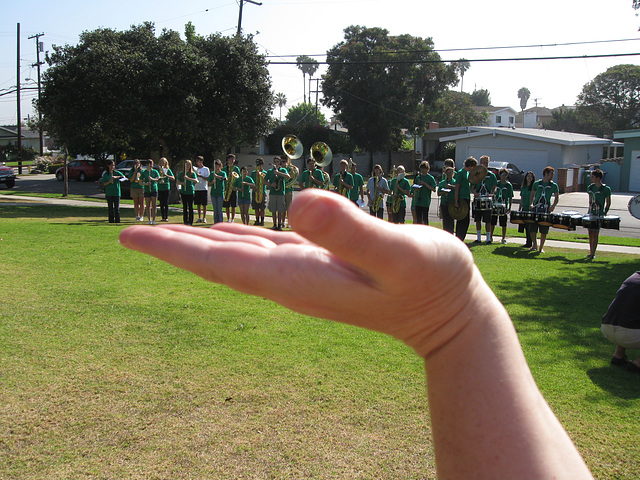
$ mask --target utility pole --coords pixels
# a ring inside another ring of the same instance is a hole
[[[254,4],[260,6],[263,4],[252,0],[240,0],[239,3],[239,17],[237,31],[237,35],[239,36],[241,35],[242,15],[243,9],[243,5],[245,2]]]
[[[17,23],[17,73],[16,77],[17,81],[16,83],[17,99],[17,131],[18,167],[18,173],[22,175],[22,142],[21,135],[22,137],[21,126],[21,108],[20,71],[20,23]]]
[[[40,61],[40,54],[43,50],[43,43],[39,42],[39,38],[44,35],[44,33],[41,33],[28,37],[28,39],[36,39],[36,45],[37,61],[35,65],[37,68],[37,74],[38,78],[37,82],[38,88],[38,101],[40,104],[41,94],[41,73],[40,66],[44,63]],[[40,156],[44,156],[44,143],[43,139],[42,118],[39,108],[38,109],[38,114],[39,146],[39,150]]]
[[[315,107],[315,113],[316,125],[318,125],[318,99],[319,87],[319,83],[322,79],[310,79],[309,84],[310,82],[309,89],[309,104],[310,102],[310,97],[311,93],[315,93],[316,94]],[[312,91],[311,88],[311,82],[312,80],[316,82],[316,90]]]

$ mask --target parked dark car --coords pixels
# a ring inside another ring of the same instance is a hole
[[[507,162],[490,161],[488,165],[488,170],[494,173],[499,181],[499,172],[502,168],[506,168],[509,171],[508,180],[513,184],[514,188],[520,188],[523,178],[525,172],[519,169],[515,164]]]
[[[4,183],[9,189],[15,187],[16,176],[12,168],[7,166],[3,162],[0,166],[0,183]]]
[[[135,160],[124,160],[116,165],[116,170],[128,177],[129,174],[133,166]],[[130,198],[130,182],[125,180],[121,182],[120,186],[121,188],[121,198]],[[143,169],[149,164],[148,160],[140,160]],[[98,184],[98,190],[103,193],[105,190],[103,185]]]
[[[95,180],[100,178],[103,170],[96,162],[88,160],[74,160],[68,163],[67,167],[69,179],[76,179],[83,182],[89,180]],[[64,181],[64,167],[61,168],[57,169],[55,174],[58,181]]]

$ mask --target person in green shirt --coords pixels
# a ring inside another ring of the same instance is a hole
[[[469,180],[469,172],[477,166],[477,160],[473,157],[468,157],[464,163],[464,167],[457,172],[455,176],[455,187],[454,204],[456,208],[460,208],[461,204],[466,204],[467,215],[462,219],[456,221],[456,235],[460,240],[464,242],[468,229],[470,221],[470,209],[471,187]]]
[[[354,187],[353,176],[348,171],[349,162],[345,159],[340,160],[340,172],[335,174],[332,182],[336,193],[349,198],[349,193]]]
[[[248,174],[248,168],[244,166],[240,168],[240,177],[236,181],[235,187],[237,194],[242,223],[249,226],[249,208],[251,204],[251,188],[254,187],[254,181]]]
[[[532,171],[528,171],[524,177],[521,186],[520,195],[521,200],[520,205],[520,211],[529,211],[531,203],[531,195],[533,190],[533,186],[536,180],[535,175]],[[528,222],[523,224],[520,224],[518,229],[520,233],[525,233],[526,237],[524,248],[532,248],[533,243],[530,225]]]
[[[184,163],[183,171],[178,174],[176,182],[179,188],[183,206],[183,223],[186,225],[193,225],[194,213],[193,207],[194,199],[195,183],[199,180],[195,172],[191,160],[187,159]]]
[[[224,197],[227,186],[227,182],[233,181],[233,179],[228,177],[226,172],[223,169],[222,161],[217,158],[214,162],[214,169],[209,175],[207,179],[210,192],[213,210],[214,224],[219,223],[224,221],[223,214]]]
[[[159,172],[160,178],[158,182],[158,199],[160,204],[161,216],[162,222],[168,222],[170,184],[170,180],[175,180],[173,173],[169,167],[168,160],[163,156],[159,161]]]
[[[139,159],[135,159],[133,166],[128,174],[128,178],[130,182],[130,194],[134,204],[134,208],[136,217],[136,221],[144,221],[144,189],[141,176],[142,172],[142,167]]]
[[[454,175],[455,169],[449,166],[444,169],[445,178],[438,183],[438,195],[440,198],[440,205],[442,222],[444,230],[454,235],[454,225],[455,221],[449,212],[448,205],[455,202],[455,182]]]
[[[436,182],[434,178],[430,173],[430,164],[426,161],[422,161],[419,166],[420,172],[414,179],[414,187],[419,185],[419,188],[414,188],[414,193],[413,204],[415,205],[416,215],[416,222],[419,224],[429,225],[428,215],[431,201],[431,194],[436,191]]]
[[[120,179],[125,178],[125,175],[115,169],[115,164],[113,160],[108,160],[106,165],[107,167],[102,176],[100,182],[105,188],[105,196],[108,206],[108,219],[109,223],[120,223],[119,203],[121,194]]]
[[[357,165],[355,161],[351,161],[349,172],[353,178],[353,188],[349,191],[348,196],[351,201],[357,204],[358,198],[364,203],[364,182],[363,178],[361,174],[357,173]]]
[[[513,186],[507,179],[509,172],[506,168],[502,168],[499,172],[500,179],[497,185],[495,194],[496,202],[491,220],[491,233],[493,237],[493,231],[499,220],[502,230],[501,244],[507,244],[506,237],[507,217],[508,213],[511,209],[512,201],[514,195]],[[499,211],[495,206],[496,205],[503,205]]]
[[[235,189],[235,183],[240,177],[240,169],[237,165],[235,154],[228,154],[226,158],[226,165],[223,166],[222,170],[226,175],[228,181],[225,187],[226,189],[223,201],[223,207],[225,210],[227,222],[234,222],[237,203],[237,192]]]
[[[284,227],[285,200],[284,202],[285,188],[285,180],[289,178],[289,175],[285,169],[281,167],[282,161],[280,157],[274,157],[274,166],[266,172],[265,183],[269,188],[269,209],[272,213],[273,223],[272,229],[281,231]]]
[[[323,172],[317,167],[314,159],[311,157],[307,159],[307,170],[303,171],[299,182],[299,186],[301,190],[308,188],[324,188],[324,179]]]
[[[250,174],[255,186],[253,188],[254,192],[252,200],[252,205],[254,209],[256,219],[254,223],[255,226],[264,226],[264,221],[267,195],[266,186],[264,180],[266,173],[263,171],[264,161],[263,157],[256,159],[256,169]]]
[[[145,210],[147,212],[148,220],[148,224],[152,225],[156,224],[155,220],[157,209],[158,186],[159,174],[157,170],[155,170],[153,160],[149,159],[146,169],[142,173],[142,183],[144,188]]]
[[[491,208],[484,210],[477,210],[473,208],[473,215],[476,225],[477,238],[473,243],[481,243],[482,235],[482,223],[485,222],[486,241],[488,244],[492,243],[492,229],[491,222],[492,212]],[[493,172],[487,170],[487,175],[476,185],[471,186],[474,197],[488,197],[493,198],[495,194],[497,183],[497,178]],[[488,168],[490,157],[486,155],[480,156],[480,165]]]
[[[397,176],[391,180],[389,187],[393,201],[392,206],[392,219],[394,224],[405,224],[406,208],[406,196],[411,194],[411,186],[409,182],[405,177],[405,171],[404,166],[401,165],[397,167]]]
[[[592,183],[587,188],[589,200],[589,205],[588,214],[599,216],[606,216],[611,206],[611,191],[610,187],[602,183],[603,173],[600,169],[594,169],[591,173],[590,179]],[[590,253],[585,257],[589,260],[595,259],[595,255],[599,240],[599,226],[588,229],[590,249]]]
[[[552,166],[547,166],[543,171],[543,179],[535,181],[532,190],[532,194],[533,208],[540,213],[552,213],[558,203],[559,197],[559,189],[557,184],[552,181],[556,170]],[[539,253],[544,253],[543,247],[549,230],[549,226],[541,225],[534,223],[530,227],[533,235],[532,240],[533,245],[529,250],[538,250]],[[540,233],[540,239],[538,248],[536,238],[538,230]],[[553,204],[550,203],[553,196]]]

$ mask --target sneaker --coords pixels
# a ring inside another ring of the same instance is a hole
[[[506,239],[502,239],[501,242],[501,243],[506,245],[507,243]]]
[[[197,218],[199,219],[195,222],[198,223],[202,223],[202,219],[201,218]]]
[[[488,240],[484,243],[488,244],[492,244],[492,240]]]
[[[207,222],[206,218],[203,218],[201,223],[207,223]]]
[[[147,224],[150,225],[154,224],[154,222],[150,221],[148,221]]]
[[[259,226],[260,224],[260,222],[256,220],[253,224],[255,226]]]
[[[151,221],[150,224],[152,225],[156,225],[156,222],[155,221]]]
[[[477,239],[472,242],[474,244],[480,244],[482,243],[481,240],[477,240]]]

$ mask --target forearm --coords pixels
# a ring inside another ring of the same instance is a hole
[[[573,480],[591,477],[584,463],[567,435],[538,390],[526,363],[511,321],[507,313],[477,272],[476,282],[481,284],[458,315],[466,326],[445,345],[428,356],[426,363],[429,405],[439,478],[564,478]]]

